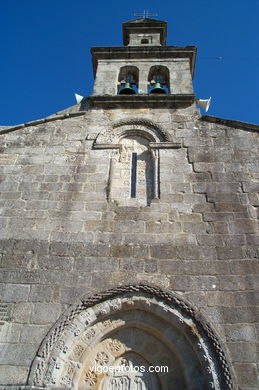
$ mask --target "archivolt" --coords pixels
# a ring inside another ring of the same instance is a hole
[[[108,143],[115,144],[119,142],[121,138],[131,135],[138,135],[146,138],[152,142],[164,142],[172,140],[170,135],[160,126],[151,121],[143,119],[130,119],[128,120],[120,121],[113,124],[113,126],[106,129],[105,131],[98,134],[96,141],[97,144],[103,144]]]
[[[181,299],[170,292],[162,290],[156,287],[144,285],[122,286],[83,300],[67,313],[54,327],[44,341],[34,360],[29,377],[29,384],[46,388],[59,387],[77,389],[104,389],[108,377],[98,373],[92,368],[93,364],[106,365],[114,365],[120,358],[132,356],[153,365],[166,364],[169,368],[169,372],[158,376],[159,387],[164,390],[176,390],[180,388],[185,388],[189,390],[204,390],[210,388],[220,390],[229,390],[233,387],[227,363],[221,347],[214,333],[208,324],[201,318],[196,318],[194,309]]]

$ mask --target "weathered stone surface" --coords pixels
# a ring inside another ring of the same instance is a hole
[[[22,385],[26,383],[27,378],[29,370],[30,369],[26,366],[9,365],[5,364],[6,365],[0,365],[0,383],[4,384],[8,381],[9,385],[17,385],[21,384]],[[9,387],[7,387],[3,386],[2,389],[8,388],[9,389]],[[16,388],[15,390],[18,388],[15,386],[13,388]],[[12,387],[10,386],[10,390]]]

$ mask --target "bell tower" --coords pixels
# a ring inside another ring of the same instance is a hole
[[[133,108],[154,108],[158,107],[177,108],[186,108],[194,103],[195,97],[193,92],[192,81],[194,73],[196,50],[194,46],[179,47],[175,46],[166,46],[167,23],[149,18],[142,18],[123,23],[123,47],[92,47],[92,54],[95,79],[93,94],[90,98],[94,107],[113,108],[120,108],[124,107]]]

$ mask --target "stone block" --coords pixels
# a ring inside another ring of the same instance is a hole
[[[133,256],[133,245],[129,244],[124,244],[120,245],[112,245],[110,249],[110,255],[113,257],[118,258],[129,257]]]
[[[30,287],[29,285],[21,284],[1,284],[0,287],[0,293],[1,299],[5,302],[23,302],[28,300],[29,293]]]
[[[30,316],[32,309],[33,304],[25,302],[27,303],[21,303],[13,304],[12,317],[13,321],[19,323],[23,323],[21,324],[28,323],[30,320]]]
[[[245,281],[244,277],[235,275],[236,276],[228,275],[223,275],[220,277],[219,284],[219,289],[222,290],[236,291],[243,290],[246,288]]]
[[[207,223],[198,223],[184,222],[180,225],[182,225],[182,231],[187,233],[200,234],[206,234],[212,233],[212,227]]]
[[[29,370],[29,366],[6,365],[4,364],[0,366],[0,383],[4,384],[13,385],[24,385],[26,382]],[[6,389],[7,389],[4,385],[1,390]],[[15,390],[19,390],[16,388],[10,388],[10,390],[14,389]]]
[[[214,192],[218,192],[220,193],[224,192],[229,193],[242,192],[241,184],[239,183],[227,183],[221,182],[216,184],[216,191]]]
[[[197,235],[197,241],[199,245],[204,246],[213,246],[220,247],[224,245],[223,239],[222,235],[216,234],[203,234],[201,235]]]
[[[104,232],[99,232],[99,231],[95,233],[95,240],[97,244],[97,246],[101,245],[105,245],[109,247],[110,243],[114,244],[115,245],[120,245],[123,243],[128,244],[126,243],[131,243],[132,240],[131,239],[132,234],[122,235],[122,233]],[[129,239],[128,240],[125,238],[129,237]],[[135,236],[134,233],[133,236]],[[133,243],[135,242],[134,240]]]
[[[170,192],[174,194],[175,193],[191,193],[191,187],[190,183],[184,183],[179,182],[175,183],[171,183],[170,188]]]
[[[23,325],[21,324],[12,323],[6,322],[1,322],[0,329],[0,343],[19,343],[20,336],[22,329]]]
[[[256,316],[257,314],[255,308],[251,307],[247,307],[243,308],[239,307],[227,308],[222,307],[221,309],[223,318],[225,322],[230,324],[247,323],[252,323],[256,321]]]
[[[213,193],[208,193],[208,202],[221,203],[240,203],[239,199],[241,194],[233,193],[222,193],[216,192],[218,193],[211,192]]]
[[[57,304],[49,303],[35,303],[34,306],[31,316],[31,323],[35,324],[44,325],[51,325],[57,320],[61,313],[62,308],[61,305]]]
[[[258,385],[258,373],[256,364],[246,363],[235,363],[234,366],[235,371],[237,376],[238,382],[240,386],[252,387],[256,389]]]
[[[109,256],[109,254],[110,250],[108,245],[100,243],[98,245],[90,244],[86,244],[79,242],[72,242],[66,245],[65,246],[63,242],[53,242],[50,246],[50,253],[54,255],[60,256],[81,257],[85,256],[86,257],[104,257]]]
[[[95,231],[108,232],[112,232],[114,231],[115,223],[114,221],[106,220],[96,220],[98,221],[92,220],[90,220],[85,223],[84,224],[84,230],[87,231]]]
[[[146,222],[146,232],[149,233],[177,233],[181,232],[181,224],[178,222],[170,222],[162,221],[160,222]]]
[[[178,247],[177,251],[180,259],[185,260],[196,260],[201,259],[210,260],[215,259],[217,258],[216,251],[214,247],[205,246],[203,247],[196,245],[183,245]]]
[[[126,272],[132,272],[136,273],[140,272],[144,272],[145,266],[145,261],[131,258],[126,258],[128,259],[121,259],[120,262],[120,270]]]
[[[186,291],[193,290],[193,281],[191,277],[189,276],[173,276],[171,277],[170,278],[170,288],[175,291]]]
[[[236,219],[235,221],[231,222],[229,226],[230,232],[232,234],[243,234],[241,233],[255,234],[257,231],[258,233],[258,226],[256,222],[255,221],[243,218],[244,219]]]
[[[49,330],[49,326],[29,325],[23,325],[23,327],[21,333],[21,337],[20,342],[23,343],[28,343],[28,342],[32,344],[40,345],[45,336],[48,332]]]
[[[231,358],[233,362],[238,362],[242,363],[251,362],[251,363],[255,362],[257,358],[256,355],[256,347],[254,343],[235,342],[233,343],[228,343],[228,348],[230,352]]]
[[[40,240],[35,240],[16,240],[15,242],[15,246],[14,248],[15,252],[22,253],[30,251],[37,254],[43,255],[48,253],[49,249],[49,245],[48,241]]]
[[[247,192],[252,193],[250,192],[258,193],[259,191],[259,183],[257,182],[243,182],[242,184],[244,192]]]
[[[38,285],[31,285],[30,293],[29,296],[28,300],[31,302],[49,302],[53,299],[54,293],[54,289],[52,286],[40,284]]]
[[[256,281],[256,275],[254,275],[258,270],[258,260],[251,260],[245,259],[247,260],[239,260],[229,261],[230,268],[232,274],[245,275],[247,275],[246,278],[247,288],[251,286],[253,286]],[[253,275],[248,275],[250,274],[252,274]]]
[[[224,306],[226,307],[235,305],[235,294],[231,292],[211,291],[207,293],[207,300],[208,306]]]
[[[117,221],[115,225],[115,231],[117,231],[123,233],[144,233],[144,222],[142,221]]]
[[[198,193],[207,193],[216,192],[216,184],[212,182],[201,182],[193,185],[193,192]]]
[[[38,344],[29,344],[31,343],[17,344],[13,343],[7,344],[0,343],[0,368],[2,364],[4,364],[12,366],[29,366],[31,363],[35,355],[38,348]]]
[[[174,247],[170,245],[154,245],[150,247],[151,258],[165,259],[178,259],[177,247]]]
[[[237,235],[232,235],[224,234],[224,235],[222,238],[226,247],[230,247],[230,248],[235,246],[246,245],[246,236],[241,234]]]
[[[25,284],[34,284],[39,282],[40,280],[40,274],[38,270],[28,271],[23,269],[17,270],[13,270],[3,269],[0,274],[0,282],[14,284],[20,284],[18,283]]]
[[[255,306],[258,304],[259,300],[259,293],[258,291],[255,291],[251,292],[236,292],[235,295],[235,302],[236,306]]]
[[[253,263],[256,267],[257,268],[253,267],[253,274],[251,275],[246,275],[245,277],[247,289],[252,290],[258,291],[259,290],[259,286],[258,269],[258,262],[257,260],[255,264],[255,262]]]
[[[156,260],[148,259],[146,260],[145,261],[145,272],[150,273],[157,273],[158,269],[158,265]]]
[[[55,242],[74,243],[84,243],[85,245],[89,243],[93,243],[94,236],[92,232],[79,232],[75,233],[67,232],[51,232],[50,237],[50,242]]]
[[[215,325],[224,323],[224,320],[221,307],[205,307],[201,309],[201,312],[209,322],[214,324],[215,327]]]
[[[174,204],[179,202],[183,202],[183,195],[181,194],[169,194],[164,191],[163,191],[161,195],[161,201],[169,203],[174,203]],[[175,204],[174,206],[177,208],[177,207]]]
[[[92,279],[92,274],[88,272],[78,271],[72,272],[52,270],[50,271],[46,270],[42,275],[42,283],[47,284],[45,285],[60,286],[67,286],[72,287],[72,286],[76,287],[83,286],[90,284]]]
[[[115,255],[113,258],[79,258],[75,259],[75,263],[74,268],[77,271],[87,271],[90,273],[94,271],[97,271],[110,272],[118,270],[119,266],[119,260],[115,258],[114,259]],[[122,256],[116,256],[119,257],[124,257]]]
[[[199,223],[202,222],[202,217],[201,213],[190,213],[192,214],[184,213],[179,213],[179,220],[183,222]]]
[[[39,268],[42,269],[65,270],[70,271],[73,269],[74,259],[70,257],[50,256],[39,256],[38,263]]]
[[[188,203],[193,204],[198,203],[206,203],[206,198],[204,194],[184,194],[183,197],[184,203]]]
[[[93,295],[93,290],[89,288],[85,289],[82,289],[82,287],[62,287],[60,293],[60,302],[64,304],[68,304],[70,305],[77,301],[84,296],[89,296]]]
[[[92,289],[94,293],[101,291],[99,290],[104,291],[113,287],[114,286],[113,281],[113,275],[114,275],[118,272],[111,272],[113,273],[107,272],[103,272],[99,271],[97,272],[93,272],[91,276],[91,283],[88,284]]]
[[[250,324],[235,324],[233,325],[226,325],[224,326],[226,339],[228,341],[234,342],[239,341],[249,341],[254,342],[256,339],[256,331],[254,325]]]
[[[209,213],[204,213],[203,217],[205,222],[209,222],[224,221],[228,222],[233,220],[233,213],[227,212],[223,213],[217,212],[213,212]]]
[[[204,290],[213,290],[218,289],[218,278],[215,276],[210,276],[204,275],[202,276],[197,276],[193,278],[193,289],[197,291]]]
[[[218,259],[240,259],[244,258],[244,247],[240,246],[231,246],[227,247],[218,247],[217,249]]]
[[[226,234],[224,233],[228,234],[229,233],[228,224],[227,222],[223,222],[219,221],[220,222],[212,222],[211,224],[213,227],[215,233],[218,234]]]

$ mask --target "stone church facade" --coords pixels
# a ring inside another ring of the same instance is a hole
[[[258,126],[209,116],[201,116],[196,104],[192,84],[195,64],[196,48],[192,46],[182,47],[166,46],[166,22],[149,19],[138,19],[123,24],[124,47],[92,48],[95,82],[93,94],[77,105],[44,119],[12,127],[2,127],[0,131],[1,198],[0,257],[0,389],[155,390],[256,390],[258,386],[256,325],[258,321],[258,280],[256,276],[258,231],[257,219],[258,199]],[[120,367],[123,363],[126,368],[143,366],[146,370],[98,371],[97,367]],[[149,366],[169,367],[167,372],[150,372]]]

